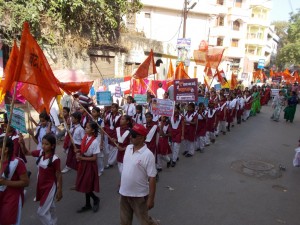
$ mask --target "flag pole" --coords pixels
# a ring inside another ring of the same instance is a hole
[[[0,170],[1,172],[2,170],[4,159],[3,159],[4,157],[4,153],[6,146],[8,134],[10,127],[11,122],[13,113],[13,110],[15,102],[17,86],[18,81],[17,83],[16,81],[14,88],[13,94],[12,101],[10,109],[10,113],[7,126],[6,129],[6,133],[4,137],[2,149],[1,153]]]
[[[28,125],[28,129],[30,129],[31,131],[32,127],[32,123],[30,119],[31,119],[31,116],[29,103],[27,100],[27,115]],[[31,145],[31,137],[29,134],[29,145],[28,149],[30,149]]]
[[[72,144],[74,148],[75,150],[76,148],[76,146],[74,140],[70,131],[67,125],[67,123],[63,115],[63,119],[65,126],[66,130],[70,138]]]

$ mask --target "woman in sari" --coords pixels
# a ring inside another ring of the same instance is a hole
[[[253,89],[252,98],[253,100],[250,114],[253,116],[257,115],[255,114],[258,113],[259,113],[261,108],[260,100],[260,96],[259,91],[258,91],[256,86],[254,86]]]
[[[297,95],[295,91],[294,90],[288,98],[287,101],[287,106],[284,110],[284,118],[286,121],[286,122],[290,121],[292,123],[294,119],[294,116],[296,111],[296,107],[298,103],[298,99]]]
[[[271,119],[278,122],[280,117],[280,114],[282,109],[285,104],[286,99],[282,90],[280,90],[278,95],[274,97],[272,104],[272,106],[274,109],[273,113],[271,117]]]

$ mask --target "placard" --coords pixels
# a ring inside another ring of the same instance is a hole
[[[174,80],[174,97],[176,102],[197,102],[198,98],[198,79],[196,78],[192,79],[190,79]]]
[[[203,103],[207,108],[209,100],[210,99],[203,97],[198,97],[197,105],[199,105],[199,103]]]
[[[152,113],[157,115],[166,116],[170,117],[173,116],[174,110],[174,101],[173,101],[169,99],[159,99],[156,98],[152,99]]]
[[[121,87],[119,86],[115,86],[115,97],[120,98],[121,96]]]
[[[217,84],[215,84],[214,87],[216,91],[222,90],[221,89],[221,84],[219,83]]]
[[[96,97],[98,106],[99,105],[110,106],[112,103],[112,99],[111,92],[109,91],[105,91],[101,92],[96,92]]]
[[[14,108],[11,122],[11,127],[12,127],[16,129],[20,132],[23,133],[27,133],[25,118],[25,115],[24,110],[23,110],[19,108]],[[6,103],[7,118],[9,118],[10,114],[10,105],[7,105]]]
[[[141,105],[147,104],[147,95],[140,94],[136,94],[134,95],[134,99],[136,103],[136,104]]]

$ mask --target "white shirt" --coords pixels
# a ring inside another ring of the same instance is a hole
[[[39,131],[39,136],[37,138],[38,143],[37,146],[37,150],[41,150],[42,148],[42,139],[46,134],[48,126],[43,127],[39,126],[37,126],[36,131],[36,135],[38,132]],[[55,136],[56,132],[56,127],[53,125],[51,125],[51,131]],[[39,130],[40,129],[40,132]]]
[[[85,156],[90,157],[96,154],[100,153],[99,144],[99,143],[97,139],[97,137],[91,144],[88,149],[84,154]],[[88,143],[91,138],[92,137],[87,137],[86,143]]]
[[[159,99],[163,99],[164,98],[165,90],[162,88],[158,88],[157,91],[157,98]]]
[[[155,163],[155,158],[152,152],[148,149],[146,145],[145,145],[139,150],[135,152],[133,150],[133,145],[128,145],[125,151],[123,162],[123,169],[121,177],[121,183],[119,193],[124,196],[131,197],[143,197],[149,195],[149,188],[148,177],[155,177],[157,173]]]
[[[82,140],[85,134],[85,131],[80,124],[76,124],[75,126],[74,124],[74,127],[70,129],[70,131],[71,135],[73,133],[73,135],[72,135],[73,137],[74,143],[78,145],[81,145]],[[74,134],[73,131],[74,129],[75,129]]]
[[[136,108],[134,104],[135,103],[130,103],[132,104],[126,104],[121,108],[124,110],[125,114],[132,117],[133,116],[136,114]]]

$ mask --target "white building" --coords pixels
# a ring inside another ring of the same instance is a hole
[[[253,66],[261,59],[268,60],[270,53],[270,35],[268,37],[270,23],[269,16],[272,1],[268,0],[204,0],[206,1],[189,0],[187,2],[186,33],[185,38],[191,38],[191,57],[193,51],[197,49],[201,41],[204,40],[208,42],[210,46],[223,46],[225,49],[223,59],[220,68],[226,72],[228,77],[234,72],[239,74],[239,78],[249,80],[253,71]],[[133,26],[138,32],[142,32],[146,38],[159,41],[161,47],[153,50],[157,53],[158,58],[162,59],[163,65],[160,71],[160,78],[164,78],[167,72],[169,59],[173,59],[173,65],[177,57],[177,53],[176,49],[177,39],[183,37],[184,17],[184,8],[185,0],[141,0],[144,6],[140,13],[135,16]],[[193,58],[191,58],[191,63],[188,69],[190,77],[196,76],[203,81],[203,67],[194,65]],[[134,50],[143,48],[144,51],[149,51],[152,46],[141,46],[137,43],[133,45]]]

